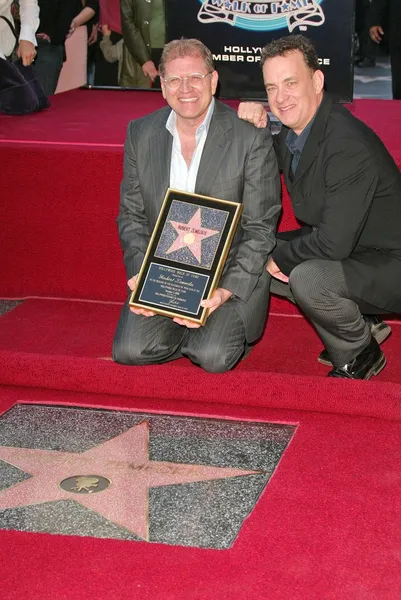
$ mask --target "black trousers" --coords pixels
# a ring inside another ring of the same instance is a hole
[[[393,99],[401,99],[401,45],[396,45],[390,44],[390,57],[391,67],[392,83],[392,87]]]
[[[371,305],[360,299],[353,297],[348,287],[341,262],[318,259],[313,259],[300,264],[292,270],[289,279],[289,285],[272,278],[271,293],[285,297],[297,304],[307,318],[311,321],[328,352],[332,363],[336,366],[341,366],[348,363],[360,353],[369,343],[371,339],[370,331],[361,314],[377,314],[386,312]],[[279,244],[288,243],[278,239]]]
[[[54,45],[47,41],[42,39],[38,39],[38,43],[37,56],[34,63],[34,68],[38,78],[41,83],[46,95],[51,95],[55,92],[62,67],[64,59],[64,45]]]

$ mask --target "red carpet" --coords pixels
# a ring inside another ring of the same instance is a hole
[[[27,116],[21,119],[0,115],[0,142],[19,146],[29,144],[62,145],[60,144],[87,145],[102,147],[119,146],[123,144],[128,121],[139,117],[166,105],[160,92],[136,91],[75,90],[67,93],[60,94],[52,98],[52,107],[44,112]],[[367,123],[381,138],[393,155],[397,163],[401,163],[401,150],[397,134],[401,127],[401,101],[376,100],[364,99],[347,106],[355,116]],[[225,102],[235,108],[239,103],[232,100]]]
[[[2,574],[2,597],[6,600],[83,600],[89,598],[117,600],[211,600],[280,600],[365,599],[398,600],[401,594],[400,544],[401,528],[398,511],[399,494],[400,424],[366,418],[210,405],[196,405],[196,415],[299,423],[298,430],[275,475],[250,516],[244,524],[237,541],[230,550],[205,550],[141,543],[1,531],[0,536],[0,566]],[[7,410],[15,401],[106,406],[143,410],[144,400],[3,387],[0,393],[0,411]],[[191,413],[190,404],[163,402],[163,412]],[[159,402],[146,400],[146,410],[160,411]]]
[[[351,382],[326,379],[328,369],[316,361],[321,348],[320,343],[310,326],[301,317],[271,314],[263,339],[253,350],[250,356],[232,372],[218,375],[208,375],[185,359],[164,365],[132,368],[120,366],[100,358],[110,357],[112,339],[119,312],[119,306],[105,304],[61,301],[29,300],[0,319],[0,362],[2,366],[0,380],[3,384],[90,392],[199,402],[283,408],[373,416],[391,419],[401,419],[401,371],[398,359],[400,344],[400,322],[392,321],[394,332],[384,346],[389,365],[378,377],[369,382]],[[294,338],[298,343],[294,354]]]
[[[17,402],[49,403],[239,419],[296,423],[300,425],[274,476],[230,551],[205,550],[141,543],[0,531],[1,597],[10,600],[152,599],[165,600],[397,600],[401,597],[401,527],[399,518],[401,405],[400,321],[392,320],[393,334],[383,346],[389,363],[384,371],[369,382],[334,381],[326,378],[327,369],[316,361],[322,346],[312,329],[291,304],[274,298],[264,337],[248,358],[230,373],[210,376],[183,359],[166,365],[138,368],[121,367],[108,360],[119,307],[125,295],[125,278],[116,227],[124,134],[128,121],[164,104],[159,93],[77,91],[55,97],[50,111],[18,120],[0,116],[1,184],[7,191],[0,206],[1,225],[0,298],[32,298],[0,319],[0,414]],[[349,108],[378,132],[401,168],[401,146],[398,133],[401,122],[401,102],[357,101]],[[282,229],[294,225],[285,196]]]
[[[125,277],[115,222],[118,213],[123,147],[127,122],[165,104],[159,92],[111,92],[88,90],[79,90],[55,96],[48,111],[18,119],[0,116],[0,138],[1,158],[0,187],[8,191],[0,205],[0,220],[2,228],[0,274],[0,298],[16,298],[32,295],[122,301],[125,295]],[[401,142],[398,134],[401,124],[401,102],[358,100],[350,108],[354,114],[372,126],[382,138],[401,168]],[[288,200],[285,195],[281,230],[295,225],[287,208]]]

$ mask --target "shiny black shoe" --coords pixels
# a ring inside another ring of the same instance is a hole
[[[386,364],[386,359],[376,340],[372,336],[372,338],[369,344],[358,356],[348,363],[339,367],[335,367],[328,373],[328,377],[364,380],[368,380],[374,375],[378,375]]]
[[[363,315],[364,320],[370,328],[371,334],[380,345],[383,342],[388,338],[391,333],[391,328],[388,324],[383,321],[378,317],[374,315]],[[318,362],[328,366],[332,366],[329,356],[328,352],[325,348],[321,353],[318,358]]]

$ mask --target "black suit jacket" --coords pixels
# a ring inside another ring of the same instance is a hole
[[[295,215],[300,221],[315,228],[308,233],[299,235],[286,244],[276,248],[273,253],[273,258],[282,271],[288,275],[294,267],[307,260],[318,259],[342,261],[347,282],[352,295],[380,308],[395,312],[401,312],[401,174],[385,147],[373,131],[351,114],[345,107],[333,103],[329,96],[325,95],[316,115],[311,131],[302,152],[294,179],[289,175],[292,155],[284,142],[289,129],[285,126],[275,140],[276,149],[283,172]]]

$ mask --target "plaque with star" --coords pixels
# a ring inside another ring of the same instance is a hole
[[[130,299],[130,306],[144,308],[172,318],[176,317],[184,318],[203,325],[206,321],[208,310],[200,306],[202,300],[210,298],[217,287],[242,211],[242,205],[238,203],[180,191],[172,189],[168,189],[138,277],[137,286]]]

